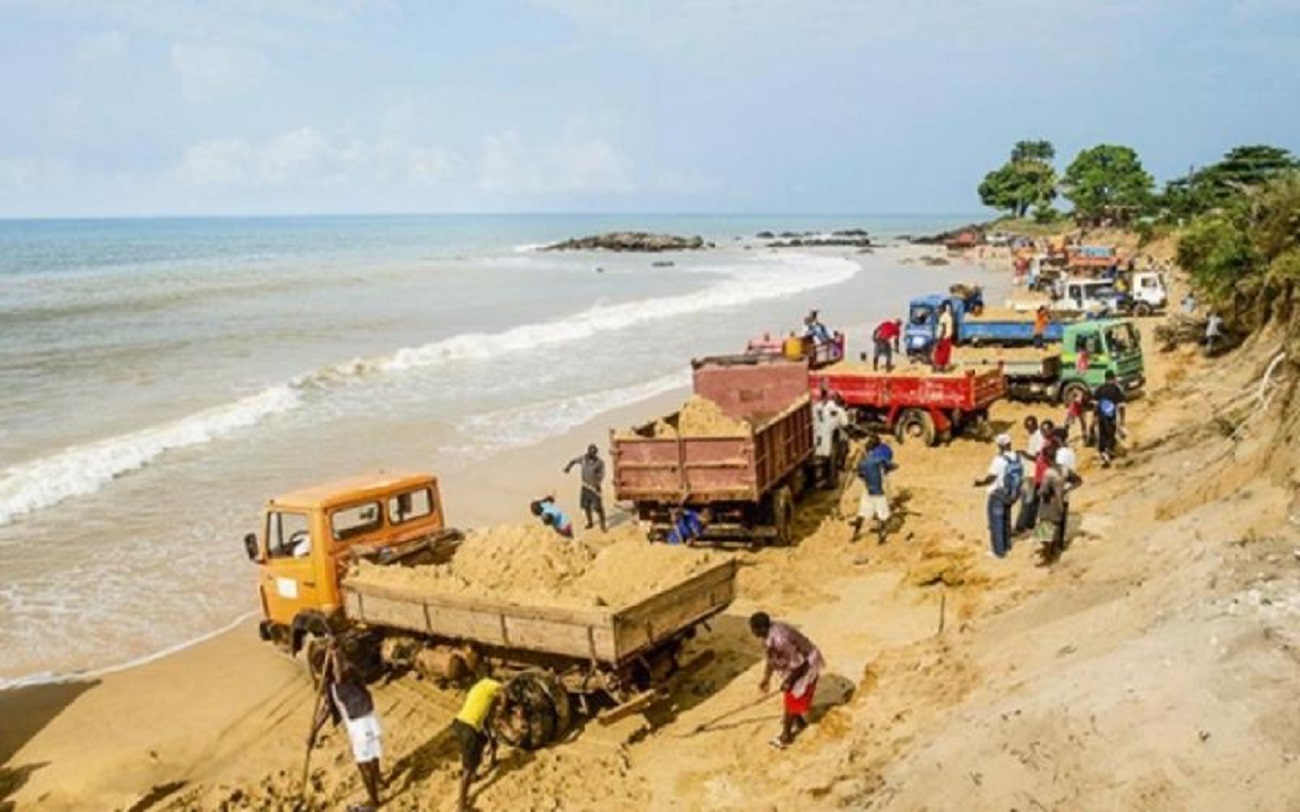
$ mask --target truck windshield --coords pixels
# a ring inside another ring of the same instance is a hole
[[[922,305],[912,306],[909,318],[909,324],[920,326],[925,326],[929,324],[932,317],[932,308]]]
[[[1127,356],[1138,352],[1140,347],[1139,339],[1132,325],[1125,323],[1108,327],[1105,332],[1106,345],[1113,356]]]

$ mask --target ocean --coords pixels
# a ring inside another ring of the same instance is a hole
[[[818,306],[829,325],[864,329],[928,285],[919,267],[898,265],[896,254],[762,249],[754,233],[865,228],[877,239],[949,228],[967,217],[800,216],[470,215],[428,216],[0,221],[0,553],[0,684],[102,668],[164,651],[229,624],[255,608],[254,576],[240,545],[268,495],[378,466],[442,470],[545,440],[618,409],[688,385],[690,357],[739,350],[750,335],[794,328],[808,308]],[[659,255],[538,252],[537,245],[618,228],[703,235],[717,250]]]

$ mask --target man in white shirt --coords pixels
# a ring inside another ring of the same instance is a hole
[[[1009,550],[1011,533],[1010,510],[1018,497],[1024,481],[1024,465],[1018,454],[1012,451],[1012,440],[1008,434],[999,434],[996,440],[998,450],[991,462],[985,477],[974,482],[975,487],[987,487],[987,511],[991,542],[991,554],[998,558],[1004,558]]]
[[[827,487],[833,488],[838,480],[836,439],[846,428],[849,422],[847,412],[837,401],[834,396],[823,390],[821,399],[813,407],[814,431],[814,455],[826,473]]]

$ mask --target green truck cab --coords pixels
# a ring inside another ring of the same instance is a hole
[[[1058,391],[1060,400],[1067,404],[1080,389],[1088,396],[1104,382],[1106,373],[1113,372],[1119,385],[1129,394],[1139,392],[1145,385],[1144,361],[1139,330],[1133,322],[1121,319],[1082,320],[1066,325],[1060,348],[1061,352]],[[1086,368],[1080,369],[1079,360],[1080,354],[1086,351]]]

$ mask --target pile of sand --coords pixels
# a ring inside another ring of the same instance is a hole
[[[388,567],[362,562],[350,578],[354,583],[411,588],[444,595],[471,595],[498,602],[571,608],[631,605],[714,565],[716,557],[709,552],[649,543],[640,539],[619,541],[599,549],[580,541],[564,539],[542,526],[499,526],[470,533],[450,563],[417,567]]]
[[[701,437],[731,436],[749,434],[753,427],[746,421],[734,419],[725,414],[717,403],[699,395],[692,395],[683,405],[681,409],[676,415],[661,419],[654,424],[654,437],[674,437],[678,436]]]

